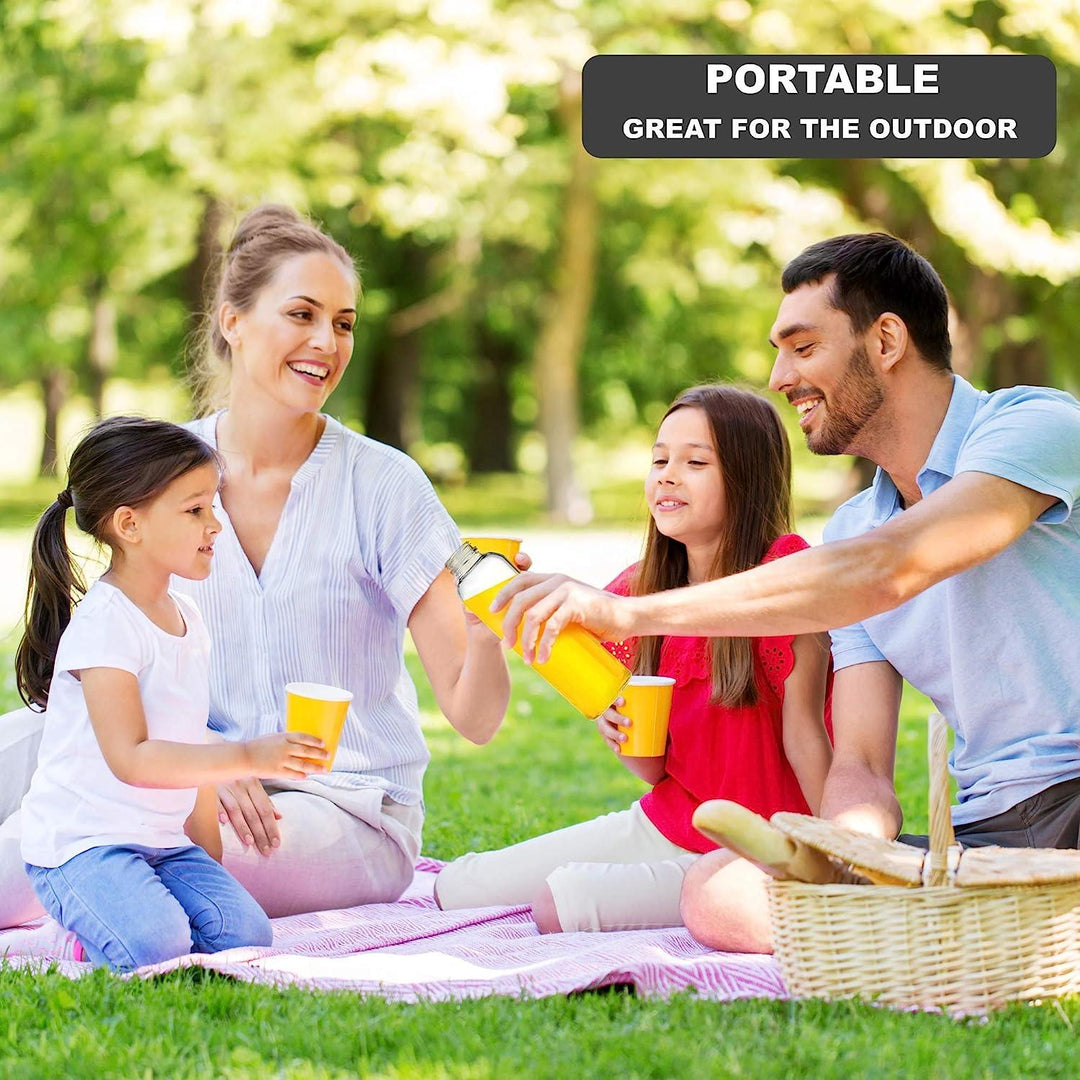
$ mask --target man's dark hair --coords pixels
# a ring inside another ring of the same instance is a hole
[[[903,320],[913,343],[927,363],[945,370],[951,370],[951,344],[948,329],[948,300],[944,285],[931,264],[902,241],[890,235],[881,232],[839,236],[811,245],[787,265],[782,275],[782,288],[787,294],[802,285],[818,283],[831,274],[835,275],[830,298],[833,307],[847,314],[856,333],[864,332],[884,311],[892,312]]]

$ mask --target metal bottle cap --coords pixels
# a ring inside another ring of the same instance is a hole
[[[459,583],[482,557],[482,553],[473,545],[463,541],[458,550],[452,554],[445,564]]]

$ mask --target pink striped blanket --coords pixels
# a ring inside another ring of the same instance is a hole
[[[142,968],[134,974],[147,977],[185,966],[200,966],[247,982],[325,990],[349,990],[400,1001],[463,999],[497,995],[533,998],[628,983],[642,996],[663,996],[686,989],[713,1000],[786,996],[778,968],[771,957],[713,952],[694,941],[684,929],[539,935],[526,907],[496,907],[449,912],[439,911],[432,898],[432,882],[442,864],[421,858],[412,886],[398,903],[312,913],[274,920],[274,946],[186,956],[163,964]],[[0,954],[13,966],[38,968],[54,962],[63,974],[78,978],[91,965],[69,959],[71,939],[51,922],[0,933]]]

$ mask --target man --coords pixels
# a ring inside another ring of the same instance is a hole
[[[501,593],[508,639],[521,621],[526,659],[544,657],[556,633],[572,620],[612,640],[645,634],[756,636],[831,630],[833,643],[835,755],[823,795],[821,815],[878,835],[897,836],[902,819],[892,780],[902,678],[929,695],[957,733],[951,764],[958,786],[956,834],[962,843],[1080,847],[1080,514],[1080,403],[1064,392],[1026,386],[982,394],[951,371],[945,288],[930,264],[893,236],[871,234],[837,237],[810,247],[788,265],[781,280],[785,294],[769,339],[778,352],[769,385],[795,407],[810,450],[821,454],[861,454],[880,466],[872,486],[840,507],[827,527],[823,545],[729,578],[640,598],[617,598],[563,578],[523,575]],[[683,915],[694,936],[715,947],[748,951],[772,950],[761,871],[721,850],[701,858],[686,879]]]

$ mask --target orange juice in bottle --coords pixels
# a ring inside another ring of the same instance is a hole
[[[610,653],[591,632],[576,624],[569,624],[558,636],[545,663],[531,665],[555,689],[588,718],[595,719],[617,698],[632,673]],[[519,572],[504,556],[493,553],[482,554],[470,543],[464,543],[446,564],[457,580],[458,593],[466,607],[500,637],[503,613],[492,613],[489,609],[491,602],[504,584]],[[513,648],[521,656],[520,631]]]

